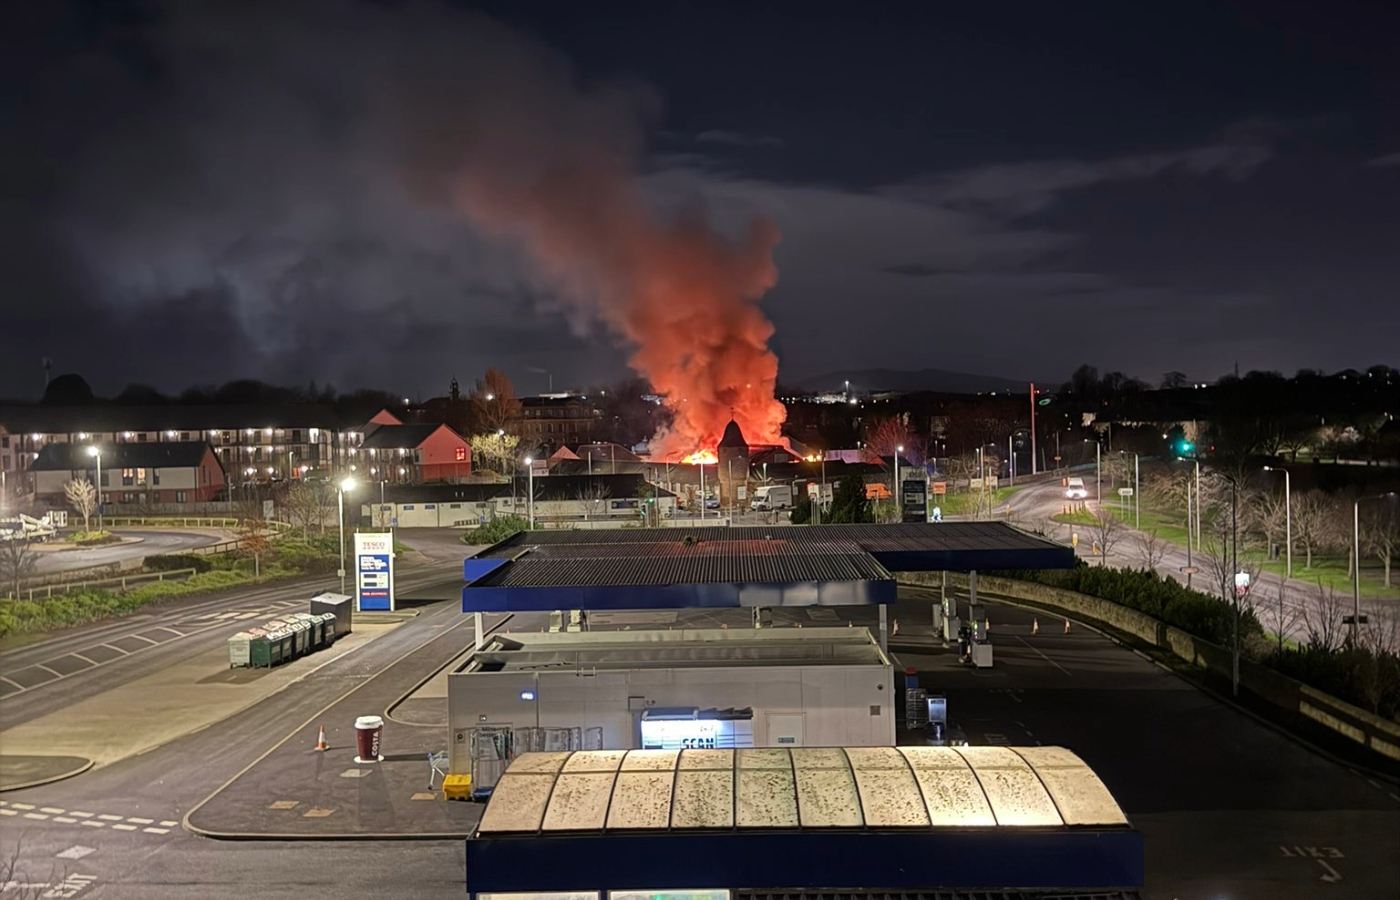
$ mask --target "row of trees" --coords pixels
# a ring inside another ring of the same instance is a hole
[[[1250,554],[1274,557],[1286,553],[1289,508],[1282,490],[1261,488],[1245,477],[1212,471],[1202,471],[1201,492],[1202,543],[1220,542],[1229,533],[1232,481],[1235,487],[1235,517],[1240,541]],[[1295,572],[1312,570],[1317,554],[1346,556],[1348,575],[1354,563],[1351,555],[1353,540],[1353,495],[1308,490],[1294,493],[1290,501]],[[1362,554],[1380,562],[1385,586],[1391,587],[1394,558],[1400,547],[1400,503],[1394,499],[1364,503],[1359,510],[1359,534]],[[1155,506],[1186,511],[1188,479],[1181,474],[1152,473],[1142,485],[1148,501]]]

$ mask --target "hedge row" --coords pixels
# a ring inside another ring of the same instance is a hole
[[[1051,586],[1109,600],[1147,614],[1189,633],[1218,644],[1229,645],[1232,634],[1233,608],[1216,597],[1188,588],[1173,580],[1151,571],[1120,569],[1087,566],[1081,561],[1075,569],[1024,571],[1001,573],[1006,577],[1034,581]],[[1241,646],[1252,646],[1262,642],[1265,632],[1251,610],[1242,611],[1240,626]]]
[[[1363,647],[1346,646],[1333,651],[1311,646],[1279,650],[1249,609],[1241,613],[1241,654],[1321,691],[1382,716],[1400,721],[1400,654]],[[1191,634],[1220,645],[1230,646],[1233,607],[1214,596],[1187,588],[1174,580],[1150,571],[1091,567],[1081,562],[1075,569],[1007,572],[1004,577],[1028,580],[1104,599],[1138,610]]]

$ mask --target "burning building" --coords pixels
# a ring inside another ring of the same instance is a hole
[[[725,508],[738,508],[747,497],[750,456],[749,446],[736,420],[730,418],[718,443],[716,457],[718,479],[720,484],[720,503]]]

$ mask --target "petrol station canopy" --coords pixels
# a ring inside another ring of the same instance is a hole
[[[956,522],[931,524],[704,527],[526,531],[492,546],[465,560],[464,612],[624,609],[750,607],[887,604],[895,601],[895,571],[955,571],[1072,568],[1073,549],[999,522]]]
[[[1060,747],[944,747],[921,746],[587,751],[521,754],[501,777],[466,852],[469,892],[591,890],[743,887],[757,889],[819,883],[831,889],[919,889],[950,887],[1124,888],[1142,884],[1142,843],[1102,781],[1077,755]]]

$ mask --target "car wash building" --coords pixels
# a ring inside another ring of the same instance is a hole
[[[1139,897],[1143,881],[1143,842],[1103,783],[1074,753],[1059,747],[817,747],[807,748],[653,750],[529,753],[516,758],[501,779],[466,847],[466,890],[476,900],[905,900],[1051,898],[1062,900],[1122,900]]]

